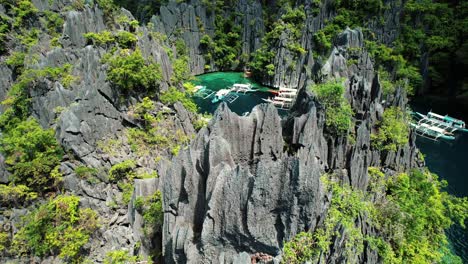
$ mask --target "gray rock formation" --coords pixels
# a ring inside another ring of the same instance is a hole
[[[313,34],[324,26],[325,21],[335,15],[330,9],[331,1],[325,1],[317,15],[311,11],[312,0],[306,0],[303,5],[308,17],[299,43],[308,52],[298,56],[285,48],[286,36],[282,36],[279,45],[275,49],[275,75],[263,83],[278,87],[282,86],[303,88],[289,116],[282,120],[272,105],[259,105],[246,117],[240,117],[230,111],[226,105],[221,105],[209,126],[201,130],[187,149],[182,149],[176,158],[156,164],[155,157],[141,157],[131,152],[127,141],[114,158],[103,152],[97,145],[104,140],[118,137],[126,128],[138,126],[138,122],[127,115],[130,105],[138,101],[139,94],[126,95],[123,101],[120,94],[106,79],[107,66],[100,63],[106,49],[87,45],[83,33],[116,29],[121,25],[108,25],[99,6],[86,6],[80,11],[63,11],[65,22],[60,40],[63,47],[40,51],[37,64],[29,67],[56,67],[68,63],[73,64],[72,75],[80,77],[66,89],[60,82],[40,81],[31,92],[33,114],[44,127],[55,127],[57,138],[68,154],[61,164],[65,191],[80,196],[82,206],[94,209],[104,221],[100,230],[87,246],[92,262],[101,263],[108,251],[126,249],[132,252],[141,241],[140,253],[146,256],[161,249],[166,263],[250,263],[252,258],[262,256],[274,263],[279,263],[283,244],[301,231],[312,231],[322,224],[330,199],[320,182],[320,176],[326,172],[333,172],[354,188],[366,189],[368,180],[367,167],[382,166],[391,171],[417,166],[414,134],[407,145],[394,152],[371,151],[370,135],[386,107],[392,105],[402,107],[406,105],[406,96],[402,89],[383,99],[378,77],[369,54],[362,50],[357,55],[349,53],[349,48],[363,48],[363,34],[358,30],[347,29],[335,39],[331,55],[322,60],[314,58]],[[160,85],[162,92],[170,86],[173,70],[170,57],[159,39],[152,34],[157,31],[167,35],[171,41],[181,37],[187,45],[192,74],[204,73],[206,62],[199,41],[205,33],[213,38],[215,18],[202,1],[194,0],[188,3],[170,0],[151,18],[152,28],[140,27],[137,44],[143,55],[161,64],[163,80]],[[317,79],[345,78],[346,96],[355,112],[354,143],[344,136],[337,137],[324,130],[324,111],[306,87]],[[231,11],[242,14],[233,22],[242,28],[242,53],[248,55],[258,49],[265,31],[261,1],[239,0]],[[112,165],[127,159],[135,159],[138,167],[159,171],[162,179],[136,180],[134,193],[129,206],[118,204],[122,199],[122,192],[116,185],[107,182],[106,170]],[[164,224],[161,245],[142,233],[142,217],[134,208],[135,199],[153,194],[158,189],[162,191],[164,201]],[[188,135],[196,133],[191,121],[193,116],[178,102],[168,115],[176,128]],[[398,5],[385,12],[389,24],[376,35],[385,42],[394,40],[397,33]],[[15,77],[11,69],[5,66],[2,58],[0,66],[0,100],[4,99]],[[343,241],[336,239],[332,251],[323,257],[325,263],[338,263],[344,260]],[[75,175],[74,169],[81,164],[102,170],[93,183]],[[33,0],[38,10],[63,10],[71,1]],[[356,258],[359,263],[378,263],[376,252],[367,246]],[[0,215],[0,225],[9,224],[13,230],[27,210],[15,210],[10,219]],[[8,174],[0,154],[0,183],[8,183]],[[365,235],[373,232],[363,218],[357,221]],[[49,258],[43,263],[57,263],[58,258]],[[348,65],[351,56],[356,56],[357,63]],[[134,19],[128,11],[123,10],[124,16]],[[158,110],[169,110],[158,104]]]
[[[352,132],[355,136],[355,143],[351,143],[347,137],[335,137],[324,130],[324,111],[309,91],[302,89],[290,115],[282,122],[275,108],[270,105],[258,105],[248,117],[240,117],[230,111],[225,104],[220,106],[208,128],[201,130],[188,149],[181,152],[162,172],[161,187],[164,198],[165,217],[163,239],[163,248],[166,263],[246,263],[246,254],[252,256],[261,253],[280,259],[283,243],[301,231],[308,230],[313,231],[324,219],[329,199],[328,194],[324,192],[319,179],[326,172],[334,172],[343,182],[347,182],[355,188],[366,189],[368,182],[367,167],[380,166],[392,169],[406,169],[416,166],[416,149],[413,135],[409,143],[395,152],[382,152],[372,151],[370,145],[370,135],[373,128],[382,115],[383,107],[379,82],[368,54],[363,50],[356,65],[347,65],[348,48],[363,47],[363,37],[361,31],[348,29],[337,38],[337,44],[321,71],[324,78],[344,78],[347,96],[355,113],[355,127]],[[322,258],[328,263],[337,263],[345,261],[343,239],[333,242],[333,250]],[[364,254],[357,255],[355,261],[361,263],[377,263],[377,253],[366,246]],[[404,105],[406,96],[399,89],[391,101],[384,105]],[[364,234],[373,233],[362,220],[361,228]]]
[[[351,146],[343,139],[334,139],[324,133],[324,114],[317,106],[310,94],[304,93],[297,105],[294,113],[282,126],[276,110],[272,105],[261,105],[256,107],[248,117],[240,117],[230,111],[225,104],[220,106],[211,124],[200,132],[187,150],[182,151],[162,173],[161,186],[164,198],[165,218],[163,240],[165,259],[166,263],[248,263],[239,261],[247,254],[251,256],[257,253],[263,253],[276,257],[280,256],[283,243],[299,232],[305,230],[314,230],[323,218],[326,211],[327,200],[319,179],[325,171],[333,170],[340,173],[343,180],[361,189],[367,188],[367,168],[370,164],[370,126],[366,119],[357,127],[356,144]],[[396,164],[409,167],[412,163],[414,144],[412,143],[393,155],[402,158],[389,161],[387,157],[382,163],[389,166]],[[338,244],[327,258],[333,262],[343,258],[343,248]],[[377,259],[374,251],[367,249],[369,253],[360,257],[363,263]],[[293,152],[283,152],[288,147],[296,148]]]
[[[271,105],[263,105],[256,107],[248,117],[239,117],[223,105],[218,110],[211,125],[200,132],[188,150],[183,151],[173,162],[173,166],[162,177],[162,187],[164,198],[165,218],[163,243],[166,262],[171,263],[187,262],[192,263],[232,263],[239,260],[246,253],[250,254],[260,252],[275,256],[279,254],[283,239],[289,239],[299,230],[313,228],[321,205],[319,180],[321,167],[314,152],[302,151],[299,157],[289,157],[283,150],[282,127],[276,109]]]

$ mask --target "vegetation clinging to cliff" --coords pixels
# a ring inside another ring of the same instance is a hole
[[[252,61],[250,62],[250,66],[257,77],[272,77],[275,73],[275,67],[274,62],[275,54],[274,49],[280,42],[281,38],[285,39],[286,48],[296,56],[302,55],[306,53],[306,51],[300,44],[300,39],[306,16],[302,6],[292,9],[288,2],[286,5],[285,12],[278,21],[273,23],[271,31],[267,32],[263,38],[261,48],[252,55]]]
[[[154,92],[162,78],[161,69],[159,65],[155,63],[146,61],[142,56],[140,49],[133,51],[126,49],[115,52],[114,55],[104,61],[109,64],[108,75],[107,79],[125,91],[133,91],[138,89],[142,89],[147,92]]]
[[[79,208],[79,198],[75,196],[59,196],[42,205],[35,211],[26,216],[24,226],[15,235],[12,242],[12,251],[20,255],[27,253],[32,253],[38,256],[46,256],[51,254],[58,253],[61,258],[69,262],[78,263],[82,261],[82,255],[80,254],[84,245],[88,242],[91,235],[99,226],[97,216],[95,212],[89,208],[83,209]]]
[[[312,86],[312,90],[316,95],[319,102],[323,105],[325,109],[326,125],[329,130],[333,133],[340,134],[344,134],[351,128],[352,122],[353,112],[349,103],[344,96],[345,89],[342,83],[335,81],[331,81],[329,82]]]
[[[461,263],[461,259],[450,252],[444,230],[455,224],[465,227],[465,221],[468,217],[468,199],[451,196],[441,189],[446,186],[446,182],[437,180],[437,176],[424,169],[415,169],[408,173],[401,173],[386,180],[384,174],[377,168],[369,167],[369,174],[370,180],[367,192],[353,189],[347,185],[341,185],[328,175],[322,176],[321,181],[332,194],[332,198],[325,222],[315,230],[311,231],[311,236],[300,233],[292,240],[284,244],[285,263],[303,263],[305,256],[310,260],[315,259],[328,252],[334,239],[344,237],[347,261],[354,263],[353,258],[367,246],[377,251],[383,263],[436,263],[448,258],[453,263]],[[357,218],[378,231],[378,235],[365,235],[357,225]],[[387,194],[382,200],[374,201],[375,195],[383,192]],[[343,232],[334,232],[341,229]]]
[[[378,131],[371,134],[371,142],[374,147],[380,150],[396,151],[400,147],[404,146],[409,140],[409,119],[408,115],[397,107],[390,107],[385,110],[383,114],[382,120],[378,124]]]

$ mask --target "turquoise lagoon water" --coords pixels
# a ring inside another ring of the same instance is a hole
[[[274,96],[269,92],[270,88],[261,85],[249,78],[244,78],[243,73],[235,72],[216,72],[196,76],[195,84],[205,86],[213,92],[230,87],[235,83],[250,84],[259,91],[244,94],[242,93],[238,93],[239,97],[232,103],[227,103],[230,109],[237,114],[241,115],[252,110],[258,104],[264,103],[263,99]],[[213,113],[221,102],[215,103],[210,102],[213,98],[214,94],[213,95],[205,99],[199,96],[195,96],[194,99],[202,112]]]

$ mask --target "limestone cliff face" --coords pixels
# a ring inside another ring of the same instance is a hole
[[[44,31],[39,40],[39,44],[32,48],[31,54],[37,54],[37,60],[25,66],[35,69],[47,67],[60,67],[68,63],[73,66],[71,74],[78,77],[67,89],[60,82],[40,81],[31,91],[32,114],[44,128],[53,127],[56,131],[56,137],[67,154],[61,164],[61,171],[64,176],[63,188],[66,193],[79,195],[81,206],[90,208],[96,211],[102,221],[102,226],[86,247],[92,262],[102,262],[107,252],[114,250],[133,249],[137,243],[143,244],[140,248],[144,255],[149,255],[147,247],[161,247],[150,243],[142,243],[141,218],[133,206],[121,205],[122,194],[117,185],[107,182],[106,172],[111,166],[128,159],[136,160],[138,168],[155,169],[156,165],[155,157],[134,155],[127,144],[122,138],[126,128],[139,126],[138,122],[128,115],[129,107],[140,99],[138,94],[127,95],[123,101],[121,92],[111,85],[106,76],[107,66],[101,62],[102,57],[107,51],[102,48],[87,44],[83,34],[88,32],[113,31],[123,28],[117,24],[108,24],[103,12],[97,5],[93,7],[86,4],[82,10],[63,11],[71,2],[66,0],[60,1],[34,0],[33,4],[41,11],[52,10],[61,10],[64,18],[64,23],[59,40],[61,48],[49,47],[48,41],[50,37]],[[169,87],[173,69],[169,57],[162,44],[150,38],[147,28],[141,27],[137,45],[145,58],[152,59],[161,66],[163,79],[159,89],[164,90]],[[190,136],[195,131],[190,120],[191,114],[179,103],[172,110],[158,103],[155,111],[165,111],[174,131],[179,130]],[[3,101],[17,76],[4,62],[5,56],[0,59],[0,101]],[[16,232],[20,224],[20,216],[25,215],[29,209],[12,209],[11,216],[0,216],[0,227]],[[77,176],[74,170],[79,166],[86,166],[99,170],[98,183],[91,183]],[[135,183],[136,195],[143,196],[157,190],[157,182],[151,181],[152,186],[144,181]],[[106,141],[118,139],[120,147],[112,149],[114,155],[109,155],[99,145]],[[0,183],[9,183],[9,175],[4,164],[4,157],[0,154]],[[59,258],[48,258],[43,261],[50,263],[60,263]],[[20,263],[31,263],[32,259],[19,259]],[[123,10],[124,15],[134,19],[128,11]],[[4,106],[0,105],[0,114]],[[3,8],[0,4],[0,13]]]
[[[307,16],[300,44],[308,52],[296,58],[281,43],[275,50],[275,75],[263,83],[276,87],[285,86],[302,88],[295,105],[288,117],[282,118],[272,105],[259,105],[248,117],[240,117],[230,111],[226,105],[221,105],[210,124],[198,132],[188,148],[182,150],[173,160],[157,163],[152,155],[141,156],[133,154],[128,144],[118,136],[127,128],[139,126],[138,122],[127,114],[131,104],[137,102],[138,93],[121,100],[121,95],[106,79],[107,66],[100,61],[106,50],[86,44],[83,33],[118,29],[122,27],[108,22],[100,8],[86,5],[82,11],[63,11],[65,21],[59,41],[63,47],[38,49],[38,63],[30,67],[60,66],[66,63],[73,64],[73,74],[80,78],[66,89],[60,82],[42,82],[31,92],[33,115],[45,127],[55,127],[57,138],[68,154],[61,163],[65,192],[80,195],[81,206],[93,208],[105,222],[86,248],[92,261],[100,264],[108,251],[119,249],[133,249],[141,241],[140,253],[162,252],[165,263],[251,263],[251,257],[261,254],[269,261],[280,262],[283,243],[304,230],[315,230],[323,221],[331,197],[320,184],[320,176],[326,172],[333,172],[356,188],[365,189],[368,181],[367,168],[371,166],[385,167],[389,175],[396,170],[416,166],[416,149],[413,136],[408,144],[394,152],[370,151],[370,134],[387,106],[393,105],[402,107],[406,106],[405,95],[401,90],[383,99],[379,81],[370,57],[364,50],[357,55],[349,53],[349,48],[362,48],[364,39],[360,30],[347,29],[337,37],[330,55],[321,61],[314,60],[312,35],[334,14],[330,11],[331,1],[325,1],[317,16],[310,11],[311,1],[306,0],[304,6]],[[206,62],[199,42],[204,34],[214,35],[214,15],[208,11],[204,1],[194,0],[186,3],[170,0],[150,20],[154,27],[141,27],[137,44],[145,58],[151,58],[162,66],[161,91],[170,87],[173,70],[169,56],[161,43],[153,38],[151,32],[157,30],[172,39],[183,38],[189,51],[191,73],[204,74]],[[346,137],[335,137],[324,130],[324,111],[305,87],[317,77],[324,79],[344,78],[347,98],[356,114],[353,143]],[[105,181],[105,176],[97,183],[90,183],[75,174],[74,169],[80,165],[107,170],[113,165],[127,159],[135,159],[138,167],[158,170],[161,179],[136,180],[134,194],[129,206],[110,206],[123,197],[116,185]],[[259,48],[265,31],[264,8],[259,0],[239,0],[232,11],[244,14],[234,22],[241,27],[242,54],[250,54]],[[135,209],[135,198],[148,195],[159,189],[163,192],[164,204],[164,224],[161,237],[146,237],[142,232],[142,217]],[[191,114],[179,103],[172,110],[157,102],[156,112],[167,112],[174,130],[181,129],[187,135],[193,135],[195,130],[191,122]],[[396,6],[386,13],[390,19],[382,29],[376,24],[375,29],[384,41],[393,41],[398,27]],[[4,100],[15,78],[11,69],[4,64],[0,62],[0,100]],[[325,263],[337,263],[343,260],[343,241],[335,240],[331,251],[324,258]],[[33,0],[39,10],[63,10],[71,1]],[[106,139],[119,139],[123,145],[113,156],[105,153],[99,145]],[[15,208],[10,218],[0,216],[0,224],[14,226],[28,210]],[[359,263],[374,263],[379,261],[375,252],[367,247],[357,258]],[[0,154],[0,183],[8,183],[8,176]],[[364,233],[373,232],[365,224],[358,222]],[[55,258],[47,258],[44,263],[60,262]],[[48,35],[39,40],[46,48]],[[350,56],[358,62],[348,66]],[[122,10],[131,19],[129,11]],[[218,70],[214,64],[210,70]],[[59,114],[56,108],[64,108]]]
[[[201,50],[200,41],[205,34],[213,38],[215,29],[215,17],[217,14],[202,1],[195,0],[188,3],[176,3],[176,1],[171,1],[161,6],[159,14],[152,17],[150,21],[154,26],[154,30],[166,35],[171,39],[183,39],[189,51],[190,63],[191,72],[196,75],[206,72],[205,65],[209,64],[204,57],[205,53]],[[260,1],[239,0],[233,3],[234,8],[221,15],[227,17],[232,13],[243,14],[235,19],[234,24],[241,27],[241,33],[242,53],[237,55],[245,54],[249,55],[259,48],[265,29],[263,18],[263,9]],[[209,66],[211,71],[219,70],[217,66],[213,64]],[[215,6],[215,3],[210,4]]]
[[[389,170],[406,169],[416,166],[416,149],[413,135],[409,143],[395,152],[382,153],[370,150],[370,135],[373,127],[380,118],[384,107],[391,105],[405,105],[404,96],[396,95],[386,104],[382,105],[382,95],[379,83],[371,62],[365,51],[360,55],[358,64],[348,67],[346,63],[347,47],[361,47],[363,43],[362,33],[356,30],[347,30],[337,38],[337,45],[322,70],[326,75],[345,78],[348,97],[356,114],[355,143],[350,143],[346,137],[336,137],[329,134],[324,129],[325,122],[323,109],[315,100],[312,94],[303,89],[290,115],[282,121],[273,105],[259,105],[246,117],[240,117],[230,111],[226,105],[221,105],[208,127],[201,130],[189,148],[180,153],[162,173],[161,188],[164,198],[165,217],[163,235],[164,254],[166,263],[247,263],[260,253],[271,256],[271,261],[276,262],[280,259],[283,242],[289,240],[300,231],[313,231],[323,221],[330,199],[320,182],[320,176],[327,172],[335,172],[342,181],[364,190],[368,183],[367,167],[380,166]],[[343,241],[335,240],[331,251],[322,259],[327,263],[339,263],[345,260]],[[379,261],[376,252],[366,247],[363,253],[356,258],[359,263],[375,263]],[[363,233],[372,232],[362,223]]]

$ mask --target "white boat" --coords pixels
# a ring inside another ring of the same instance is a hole
[[[231,89],[222,89],[218,91],[217,91],[213,99],[212,98],[212,103],[216,103],[222,100],[227,95],[231,92]]]
[[[193,93],[198,93],[196,92],[202,91],[207,88],[205,87],[207,86],[198,85],[193,88]]]
[[[233,92],[242,93],[252,92],[255,91],[252,86],[251,84],[234,84],[231,89]]]
[[[430,113],[429,111],[427,115],[417,112],[413,112],[414,115],[419,119],[420,119],[419,122],[423,122],[431,124],[430,125],[442,128],[447,131],[452,132],[459,131],[468,132],[468,129],[465,128],[465,122],[461,120],[456,119],[446,115],[444,116],[431,112]]]
[[[262,100],[268,103],[272,103],[274,106],[278,108],[287,110],[291,108],[292,106],[293,101],[294,100],[290,99],[292,101],[286,101],[287,98],[282,98],[276,97],[272,99],[270,98],[264,99],[266,98],[262,98]]]
[[[437,140],[440,138],[447,140],[454,140],[455,138],[453,134],[453,133],[447,131],[442,128],[434,126],[428,123],[422,122],[418,123],[413,123],[409,124],[415,129],[417,135],[419,135],[433,140]]]

